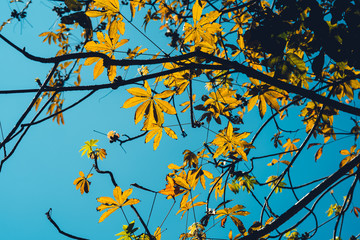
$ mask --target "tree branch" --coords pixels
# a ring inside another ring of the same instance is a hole
[[[279,227],[286,222],[301,210],[308,204],[312,201],[319,195],[334,183],[342,177],[349,171],[355,167],[360,164],[360,155],[358,155],[345,165],[334,173],[312,190],[295,204],[294,206],[290,208],[271,223],[265,226],[259,230],[252,233],[239,239],[240,240],[247,240],[256,239],[261,237],[273,231]]]
[[[61,230],[60,228],[52,218],[51,216],[52,208],[50,208],[48,212],[45,213],[48,219],[54,226],[59,232],[61,234],[70,238],[81,240],[88,240],[88,239],[80,237],[75,236],[67,233]]]
[[[285,82],[277,78],[271,77],[252,68],[243,65],[235,61],[226,60],[200,51],[197,51],[185,54],[179,56],[145,60],[123,59],[119,60],[111,59],[106,55],[98,52],[76,53],[63,55],[50,58],[44,58],[35,56],[25,51],[25,48],[21,49],[1,34],[0,33],[0,38],[28,58],[35,61],[43,63],[57,63],[73,59],[81,59],[91,57],[98,57],[104,59],[104,67],[115,66],[148,65],[171,62],[180,64],[187,65],[187,69],[193,69],[197,68],[204,69],[220,69],[218,70],[234,69],[250,77],[258,79],[266,83],[284,90],[290,93],[294,93],[339,110],[358,116],[360,116],[360,109],[324,97],[315,93],[311,90],[304,89]],[[189,60],[194,57],[204,58],[216,63],[220,63],[222,65],[208,65],[191,63],[179,63],[179,61]]]

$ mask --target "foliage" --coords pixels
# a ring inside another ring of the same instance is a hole
[[[340,239],[346,211],[352,209],[352,217],[358,217],[359,208],[351,205],[358,204],[358,198],[354,197],[358,188],[360,155],[357,147],[359,135],[360,63],[360,4],[353,0],[279,0],[275,1],[255,0],[242,1],[232,0],[215,1],[211,0],[135,0],[66,0],[57,2],[53,10],[60,19],[56,29],[39,33],[44,43],[57,50],[55,56],[47,58],[37,57],[18,47],[3,35],[4,28],[13,21],[25,19],[31,2],[8,1],[23,7],[21,11],[13,11],[0,27],[0,37],[7,44],[31,60],[55,65],[43,82],[37,79],[38,88],[29,109],[1,143],[4,153],[0,170],[16,149],[23,136],[17,137],[22,130],[51,118],[59,124],[65,124],[64,113],[103,88],[122,92],[126,99],[122,104],[123,110],[134,114],[134,124],[128,125],[141,132],[133,137],[110,130],[106,135],[110,143],[129,144],[142,137],[147,144],[153,139],[153,150],[158,150],[163,145],[176,143],[180,136],[204,134],[203,142],[189,143],[184,147],[183,158],[176,162],[166,162],[169,170],[161,187],[155,190],[132,183],[136,190],[162,194],[177,210],[180,219],[186,218],[186,232],[179,234],[179,239],[204,239],[213,237],[207,230],[224,228],[229,239],[267,239],[284,236],[288,239],[309,239],[322,225],[328,225],[327,216],[336,219],[333,232],[326,238]],[[100,170],[98,160],[107,158],[106,149],[97,147],[98,140],[90,139],[80,150],[81,156],[86,155],[93,163],[87,177],[81,170],[73,183],[81,194],[90,192],[90,178],[95,172],[108,175],[113,186],[113,197],[98,196],[99,223],[103,221],[118,209],[130,208],[139,220],[139,228],[133,220],[124,226],[119,239],[161,239],[161,227],[166,218],[155,223],[157,230],[150,229],[134,205],[140,203],[139,199],[129,198],[134,189],[117,185],[116,169]],[[75,91],[92,91],[80,101],[69,104],[64,92]],[[166,36],[167,43],[148,37],[146,30],[150,25]],[[329,200],[325,198],[330,189],[335,189],[338,195],[345,196],[342,204]],[[139,45],[131,29],[147,39],[146,48]],[[86,75],[90,68],[95,81],[84,84],[81,76]],[[9,155],[4,149],[15,139],[19,139]],[[326,213],[315,208],[320,200],[322,205],[331,206]],[[317,224],[312,226],[301,223],[311,215]],[[291,219],[299,211],[305,216],[295,224]],[[34,112],[34,120],[23,125],[24,117]],[[81,40],[74,46],[69,42],[73,36]],[[318,171],[307,174],[308,169],[320,166]],[[117,111],[121,103],[114,103],[113,111]],[[164,132],[171,138],[161,141]],[[157,175],[149,170],[149,180]],[[199,218],[200,206],[206,209]],[[143,30],[136,26],[142,21]],[[176,109],[178,105],[184,108],[181,112]],[[229,218],[235,225],[226,224]],[[274,202],[284,203],[279,208]],[[208,226],[211,218],[214,225]],[[138,169],[131,169],[134,175]],[[259,204],[259,211],[253,204]]]

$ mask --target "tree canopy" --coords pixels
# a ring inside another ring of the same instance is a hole
[[[11,74],[12,85],[2,85],[0,91],[2,106],[0,122],[2,157],[0,163],[1,186],[10,185],[8,171],[21,171],[17,153],[29,146],[34,150],[27,156],[33,165],[41,155],[58,164],[63,161],[64,168],[54,170],[58,165],[40,164],[41,169],[31,169],[31,176],[22,176],[19,181],[29,181],[51,170],[60,179],[60,183],[74,192],[70,195],[58,195],[59,201],[66,202],[63,211],[70,207],[72,212],[79,210],[72,203],[91,198],[96,205],[97,217],[85,220],[102,224],[113,222],[122,227],[108,229],[115,239],[157,240],[164,239],[316,239],[359,239],[360,184],[360,151],[357,147],[360,133],[360,92],[360,2],[353,0],[143,0],[50,0],[42,4],[49,7],[39,12],[31,0],[9,0],[7,12],[0,16],[0,51],[9,51],[24,60],[6,65],[10,57],[2,53],[0,65]],[[49,226],[63,236],[75,239],[94,239],[88,233],[67,228],[83,218],[74,214],[59,223],[50,208],[45,212]],[[40,149],[35,148],[41,137],[35,134],[40,127],[54,133],[50,140],[45,138]],[[21,103],[21,113],[12,117],[12,101]],[[35,73],[26,66],[31,61],[45,69]],[[34,192],[28,197],[35,202],[46,198]],[[25,76],[17,77],[22,72],[36,74],[35,80]],[[88,132],[78,142],[81,127],[86,127]],[[29,21],[32,13],[39,15],[40,21]],[[22,35],[22,30],[27,24],[31,29]],[[19,22],[21,34],[14,33]],[[66,174],[67,169],[79,174]],[[50,177],[41,181],[52,181]],[[116,163],[110,161],[122,158]]]

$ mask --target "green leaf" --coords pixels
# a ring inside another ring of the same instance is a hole
[[[307,69],[305,65],[305,63],[300,57],[295,54],[291,53],[287,53],[286,56],[286,61],[290,63],[293,66],[301,73],[306,73]]]
[[[123,231],[119,233],[115,234],[115,236],[122,236],[116,240],[132,240],[134,236],[135,237],[137,237],[133,234],[140,228],[134,228],[135,221],[131,221],[129,225],[123,225]]]

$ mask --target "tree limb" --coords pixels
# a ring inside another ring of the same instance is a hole
[[[294,206],[290,208],[271,223],[265,226],[259,230],[252,233],[239,239],[240,240],[247,240],[256,239],[268,234],[276,229],[286,222],[301,210],[308,204],[312,201],[320,194],[342,177],[349,171],[355,167],[360,164],[360,155],[358,155],[345,165],[334,173],[312,190],[295,204]]]
[[[67,233],[61,230],[60,228],[52,218],[51,215],[52,208],[50,208],[48,212],[45,213],[48,219],[61,234],[70,238],[81,240],[88,240],[88,239],[80,237],[75,236]]]

